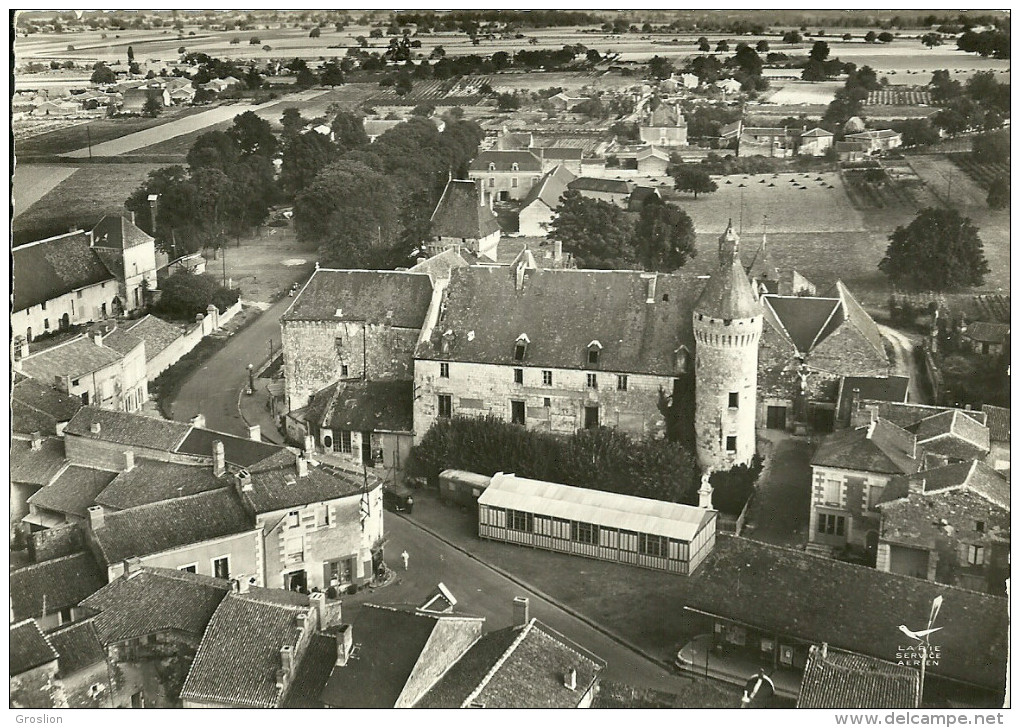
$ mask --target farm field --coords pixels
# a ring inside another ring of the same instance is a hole
[[[771,88],[762,96],[761,104],[794,105],[818,105],[825,106],[833,100],[836,91],[843,86],[843,82],[833,81],[815,82],[782,80],[771,82]]]
[[[14,212],[14,217],[21,215],[43,196],[75,172],[77,168],[64,166],[23,164],[19,163],[15,168],[12,186],[15,203]]]
[[[931,92],[922,88],[901,88],[890,87],[885,89],[869,92],[865,105],[870,106],[898,106],[931,105]]]
[[[918,204],[914,186],[923,186],[918,179],[913,183],[883,175],[879,178],[873,180],[866,169],[843,172],[843,181],[851,201],[858,210],[894,207],[917,208]]]
[[[1004,160],[993,163],[983,163],[975,161],[969,153],[946,155],[949,159],[983,189],[987,191],[998,178],[1010,179],[1010,163]]]

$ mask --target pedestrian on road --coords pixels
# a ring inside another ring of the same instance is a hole
[[[408,571],[409,557],[408,551],[404,550],[401,555],[405,571]]]

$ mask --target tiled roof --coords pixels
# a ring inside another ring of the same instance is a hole
[[[388,323],[396,327],[418,329],[422,326],[431,300],[432,286],[429,276],[410,272],[318,269],[313,275],[283,316],[283,320],[367,321],[370,325]]]
[[[363,124],[366,135],[370,137],[378,136],[392,128],[404,122],[403,120],[371,119],[364,119]]]
[[[806,664],[796,708],[837,710],[856,709],[917,709],[920,689],[920,673],[916,669],[854,653],[812,645]]]
[[[46,485],[58,474],[65,462],[64,444],[61,438],[46,438],[41,441],[39,450],[32,449],[32,441],[12,438],[10,442],[10,478],[12,482],[36,485]]]
[[[907,403],[880,402],[877,406],[877,413],[879,417],[886,419],[900,427],[908,429],[915,425],[922,420],[936,414],[949,411],[953,408]],[[966,411],[967,415],[980,424],[984,424],[986,416],[984,412],[976,411]]]
[[[837,280],[833,289],[841,301],[844,319],[865,338],[876,351],[884,355],[884,347],[881,333],[873,319],[864,309],[841,280]]]
[[[398,432],[411,432],[413,428],[413,381],[402,381],[342,382],[324,414],[323,425],[336,430],[367,432],[389,431]]]
[[[125,330],[145,341],[146,360],[149,361],[163,351],[184,333],[184,327],[164,321],[154,316],[148,314],[125,328]]]
[[[176,452],[212,458],[214,442],[219,441],[223,444],[226,463],[242,467],[249,467],[286,449],[282,446],[218,432],[202,428],[193,428],[176,449]]]
[[[170,452],[180,444],[191,429],[190,425],[173,421],[137,414],[101,409],[89,406],[81,409],[66,426],[65,433],[73,435],[131,446],[144,447]],[[100,433],[91,433],[91,425],[99,423]]]
[[[44,383],[52,383],[56,377],[68,377],[74,379],[117,364],[123,360],[123,355],[114,349],[103,345],[97,345],[93,339],[87,336],[80,336],[24,358],[20,362],[23,373]]]
[[[14,620],[40,618],[46,614],[54,614],[63,609],[74,606],[102,587],[105,582],[104,575],[90,552],[80,552],[16,569],[10,573],[10,607]]]
[[[867,145],[862,142],[856,141],[838,141],[834,143],[835,152],[863,152],[867,150]]]
[[[521,628],[506,628],[484,634],[440,679],[416,704],[415,708],[459,708],[478,686],[482,680],[517,639]],[[530,707],[523,704],[515,707]]]
[[[47,637],[59,656],[58,662],[59,674],[63,677],[105,661],[106,655],[92,620],[90,619],[63,626],[49,633]]]
[[[834,137],[833,133],[830,132],[824,129],[819,128],[815,128],[804,132],[801,135],[802,138],[809,137]]]
[[[880,418],[869,426],[833,433],[824,438],[811,460],[811,465],[885,474],[900,474],[916,472],[920,463],[904,445],[910,440],[910,434]]]
[[[69,465],[53,482],[45,486],[28,498],[28,503],[37,507],[56,512],[85,518],[89,507],[95,504],[97,498],[116,476],[115,472],[74,465]]]
[[[153,238],[139,228],[126,217],[122,215],[105,215],[96,225],[93,230],[94,245],[98,247],[114,248],[123,250],[143,244],[153,242]]]
[[[1005,477],[978,459],[921,471],[908,477],[896,478],[883,491],[880,501],[885,503],[904,498],[909,494],[909,481],[918,483],[923,481],[923,493],[927,495],[934,494],[952,489],[967,488],[1007,512],[1010,508],[1010,498],[1009,483]]]
[[[130,557],[140,557],[163,552],[174,548],[196,544],[219,537],[238,534],[253,530],[254,525],[232,489],[225,488],[105,514],[104,525],[94,532],[95,541],[106,564],[113,564]]]
[[[42,383],[26,376],[12,385],[11,397],[12,431],[27,434],[38,431],[46,435],[56,435],[56,423],[70,421],[74,414],[83,406],[80,398],[60,391],[47,383]]]
[[[832,321],[840,302],[836,299],[792,296],[787,297],[768,295],[763,297],[765,304],[770,307],[783,328],[782,332],[788,336],[797,348],[798,352],[808,353],[828,323]]]
[[[23,673],[57,659],[57,654],[34,620],[25,621],[10,625],[9,647],[10,651],[10,673],[12,677]]]
[[[966,337],[974,341],[999,344],[1003,343],[1010,333],[1010,328],[1009,324],[989,322],[975,322],[967,325]]]
[[[583,159],[583,147],[575,147],[534,147],[531,151],[542,159],[555,159],[576,161]]]
[[[106,487],[94,498],[94,502],[105,507],[121,510],[217,489],[232,485],[232,477],[215,478],[210,465],[191,465],[141,459],[136,461],[133,469],[119,474],[110,473],[111,479]]]
[[[950,455],[959,452],[966,453],[960,458],[982,457],[990,450],[989,429],[975,420],[966,413],[954,409],[925,418],[908,429],[916,433],[918,441],[926,451]]]
[[[663,127],[686,126],[685,118],[680,114],[674,106],[662,103],[651,114],[647,126],[652,127]]]
[[[931,640],[947,657],[928,673],[1002,691],[1007,660],[1008,611],[1006,599],[891,573],[720,533],[714,548],[694,575],[686,578],[690,586],[687,607],[815,644],[825,642],[834,647],[893,662],[904,638],[897,625],[915,626],[926,623],[934,596],[945,597],[937,621],[942,628]]]
[[[105,282],[114,281],[114,277],[92,250],[88,233],[77,231],[14,248],[12,252],[14,280],[13,287],[13,311],[20,311],[81,288]]]
[[[201,636],[213,613],[232,585],[226,580],[164,568],[141,567],[137,570],[122,575],[82,601],[82,606],[96,612],[95,625],[103,645],[108,645],[164,631],[182,632],[194,636]]]
[[[470,164],[469,171],[478,172],[490,171],[490,164],[495,164],[495,171],[504,172],[512,172],[515,162],[518,166],[518,171],[525,172],[541,172],[541,162],[532,152],[523,150],[488,150],[480,153]]]
[[[989,429],[990,439],[991,442],[1004,442],[1009,443],[1010,439],[1010,409],[986,404],[982,409],[986,416],[986,425]]]
[[[447,248],[441,252],[428,258],[408,269],[408,273],[427,273],[434,285],[437,280],[448,280],[451,269],[470,265],[455,248]]]
[[[287,693],[286,698],[281,707],[287,709],[319,709],[325,707],[320,697],[323,689],[335,664],[337,656],[337,643],[334,636],[326,634],[313,634],[310,639]]]
[[[854,390],[858,391],[860,401],[878,401],[905,402],[908,394],[910,378],[906,376],[866,377],[845,376],[840,378],[839,388],[837,398],[837,421],[845,422],[850,417]]]
[[[484,194],[481,181],[469,180],[450,180],[447,185],[430,219],[432,238],[445,237],[470,240],[475,240],[487,237],[500,230],[497,219],[489,207],[483,200]]]
[[[537,185],[533,186],[526,197],[522,201],[522,209],[539,199],[551,209],[558,207],[561,198],[571,181],[575,179],[575,175],[562,165],[558,165],[544,175]]]
[[[755,296],[749,280],[741,262],[738,251],[729,262],[720,257],[720,263],[713,271],[694,307],[695,312],[719,319],[744,319],[762,316],[762,306]],[[731,221],[726,230],[720,238],[720,245],[737,245],[739,240],[733,230]]]
[[[882,130],[867,130],[860,132],[846,134],[846,138],[853,141],[869,141],[876,139],[894,138],[900,136],[899,133],[889,129]]]
[[[682,344],[693,350],[692,310],[703,282],[691,277],[659,274],[656,278],[655,303],[646,303],[649,284],[646,274],[628,271],[554,270],[525,270],[523,290],[517,291],[514,275],[505,268],[471,267],[454,270],[446,294],[446,317],[437,324],[430,340],[421,343],[415,355],[419,358],[512,365],[516,341],[523,332],[529,338],[524,367],[547,367],[671,375],[677,373],[676,352]],[[602,346],[598,367],[587,365],[587,346],[597,340]],[[442,339],[445,331],[453,332],[448,354],[442,353]]]
[[[181,699],[221,703],[253,708],[278,707],[281,696],[277,686],[276,674],[281,667],[281,648],[285,645],[295,646],[298,638],[297,615],[309,613],[307,607],[286,606],[259,600],[245,594],[230,593],[220,603],[209,622],[181,692]]]
[[[582,192],[586,191],[619,194],[630,194],[633,188],[632,184],[624,180],[616,180],[603,178],[587,177],[579,177],[567,183],[568,188]]]
[[[365,476],[322,465],[315,466],[309,465],[307,476],[298,477],[295,463],[296,457],[283,449],[276,455],[261,462],[249,469],[251,476],[252,486],[250,491],[244,491],[242,496],[252,507],[256,513],[266,513],[300,505],[305,505],[342,498],[360,493],[365,487]],[[368,489],[374,489],[381,484],[375,475],[367,475]]]
[[[134,334],[121,328],[115,328],[114,330],[103,336],[103,345],[114,350],[123,355],[127,355],[143,344],[143,340]]]

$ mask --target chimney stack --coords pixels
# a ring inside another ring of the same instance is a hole
[[[152,234],[156,234],[156,223],[158,203],[158,194],[150,194],[147,199],[149,204],[150,212],[150,225]]]
[[[93,531],[93,532],[104,527],[105,523],[104,510],[102,506],[99,505],[89,506],[87,510],[89,530]]]
[[[250,578],[244,575],[238,575],[235,577],[230,579],[231,588],[234,593],[244,594],[248,593],[251,585],[251,581]]]
[[[314,613],[315,621],[314,628],[317,632],[325,629],[327,625],[327,620],[325,600],[325,594],[322,592],[313,592],[309,597],[309,601]]]
[[[217,440],[213,442],[213,475],[218,478],[223,476],[226,472],[225,457],[225,453],[224,446],[221,440]]]
[[[37,451],[41,450],[42,446],[43,439],[42,435],[40,431],[34,431],[31,436],[31,442],[30,446],[32,451]]]
[[[132,225],[135,225],[136,221],[136,216],[135,211],[131,210],[132,211],[129,211],[130,220]]]
[[[571,667],[564,675],[564,686],[568,689],[572,691],[576,690],[577,684],[577,673],[576,668]]]
[[[236,474],[236,484],[241,492],[251,492],[253,489],[252,479],[250,473],[245,469],[239,469]]]
[[[101,424],[98,422],[92,422],[90,425],[90,432],[97,435],[101,433]]]
[[[315,443],[313,435],[305,435],[303,442],[304,446],[303,453],[304,458],[310,460],[313,458],[315,450]]]
[[[477,185],[478,183],[479,201],[479,207],[485,207],[485,201],[484,196],[485,198],[484,188],[482,180],[478,180]]]
[[[527,625],[530,621],[530,602],[528,598],[524,597],[515,597],[513,600],[513,626],[520,627]]]
[[[293,662],[294,654],[292,645],[285,644],[280,648],[281,668],[289,679],[294,666]]]
[[[138,572],[141,567],[141,560],[137,557],[130,557],[123,560],[124,569],[124,573],[129,575]]]
[[[296,466],[298,477],[302,478],[307,477],[308,473],[308,461],[301,455],[296,456]]]
[[[657,276],[654,274],[647,278],[647,289],[646,304],[652,304],[655,302],[656,288]]]
[[[90,332],[90,338],[92,339],[96,346],[103,346],[103,334],[101,328],[97,327]]]
[[[821,655],[823,659],[827,658],[827,643],[823,642],[820,649]]]
[[[204,429],[206,426],[206,420],[203,413],[198,413],[190,419],[190,424],[195,427]]]
[[[261,442],[261,436],[260,425],[255,424],[248,427],[248,436],[251,441]]]
[[[353,646],[352,626],[349,624],[344,624],[339,627],[336,635],[337,645],[337,656],[336,665],[340,667],[346,666],[351,654]]]
[[[124,452],[124,472],[129,472],[133,470],[135,466],[134,453],[129,450]]]

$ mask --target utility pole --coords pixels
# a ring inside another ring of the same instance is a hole
[[[88,145],[88,150],[89,158],[91,161],[92,157],[91,140],[90,125],[86,123],[86,129]]]

